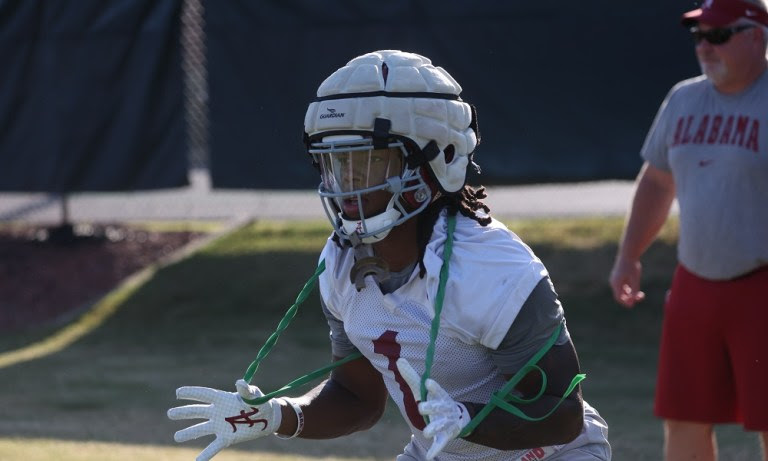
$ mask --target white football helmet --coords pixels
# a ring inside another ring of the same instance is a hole
[[[390,230],[423,210],[440,193],[458,192],[465,185],[467,168],[472,162],[471,156],[479,141],[474,107],[460,99],[461,87],[443,68],[433,66],[427,57],[396,50],[382,50],[359,56],[329,76],[319,87],[316,100],[309,105],[305,118],[305,142],[314,162],[321,171],[322,181],[318,190],[330,221],[341,238],[371,244],[386,237]],[[377,191],[385,191],[392,195],[388,201],[365,214],[362,208]]]

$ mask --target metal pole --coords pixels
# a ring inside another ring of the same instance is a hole
[[[184,0],[182,5],[181,18],[181,29],[182,65],[184,76],[184,88],[186,112],[188,152],[188,161],[191,169],[200,170],[207,170],[209,166],[208,107],[208,81],[204,7],[203,0]]]

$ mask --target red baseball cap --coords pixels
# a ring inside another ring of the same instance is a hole
[[[741,0],[704,0],[701,8],[690,11],[684,14],[681,19],[682,26],[690,27],[700,22],[705,23],[714,27],[721,27],[729,24],[741,18],[750,19],[768,27],[768,11],[756,4]]]

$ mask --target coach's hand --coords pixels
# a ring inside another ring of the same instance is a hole
[[[459,435],[464,427],[472,420],[465,405],[452,399],[448,393],[435,381],[427,378],[425,385],[427,392],[427,400],[419,403],[418,408],[421,415],[429,417],[429,424],[424,428],[423,433],[427,438],[433,438],[433,442],[426,455],[427,460],[433,460],[439,452],[443,450],[448,443]],[[421,378],[408,362],[408,361],[400,357],[397,361],[398,370],[411,389],[414,396],[418,399],[421,394],[420,389]]]
[[[233,393],[204,387],[194,387],[188,386],[177,389],[176,394],[178,399],[192,400],[205,403],[188,405],[169,409],[167,415],[171,420],[194,419],[207,419],[207,420],[176,432],[174,436],[175,441],[180,443],[208,435],[213,435],[217,437],[197,456],[196,461],[208,461],[220,451],[233,444],[269,435],[277,431],[282,419],[281,407],[274,398],[261,405],[252,405],[245,403],[243,399],[252,400],[264,395],[258,388],[241,379],[236,382],[237,392]]]
[[[615,300],[624,307],[631,308],[637,303],[641,301],[645,298],[645,293],[640,290],[642,270],[642,263],[638,260],[629,260],[618,256],[609,275],[609,282]]]

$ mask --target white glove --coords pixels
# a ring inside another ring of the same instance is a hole
[[[188,405],[169,409],[167,415],[171,420],[192,419],[205,419],[209,420],[178,431],[174,436],[174,440],[180,443],[208,435],[213,435],[217,437],[197,456],[196,461],[208,461],[220,451],[233,444],[269,435],[277,431],[281,423],[282,414],[280,405],[273,399],[261,405],[251,405],[244,402],[242,398],[250,400],[263,396],[258,387],[249,385],[245,380],[241,379],[236,382],[237,393],[227,392],[205,387],[184,386],[177,389],[176,394],[178,399],[193,400],[207,403]]]
[[[452,399],[448,393],[435,381],[427,378],[425,385],[427,392],[427,400],[418,404],[419,413],[429,417],[429,423],[423,431],[424,436],[434,439],[432,444],[426,455],[427,461],[435,458],[439,452],[443,450],[448,443],[459,435],[464,427],[472,420],[466,406]],[[397,363],[398,370],[411,389],[414,396],[418,399],[421,394],[420,388],[421,378],[406,359],[398,358]]]

